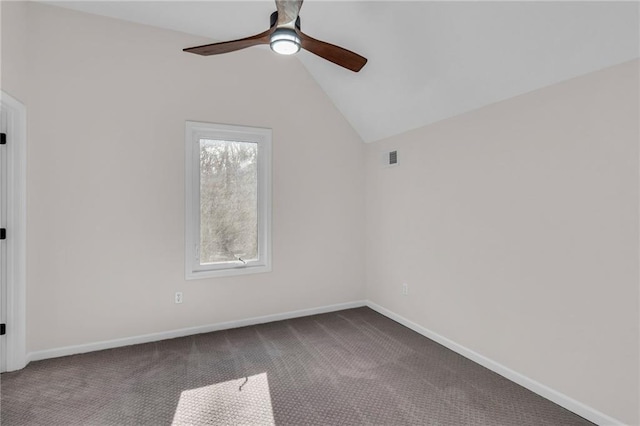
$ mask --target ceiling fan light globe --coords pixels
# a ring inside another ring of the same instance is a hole
[[[286,55],[291,55],[297,53],[300,49],[300,40],[295,31],[287,28],[279,28],[271,35],[270,42],[270,46],[273,51],[279,54]]]

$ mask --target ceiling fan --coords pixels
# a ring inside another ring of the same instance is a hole
[[[341,47],[315,39],[303,33],[300,29],[299,11],[304,0],[275,0],[277,11],[271,15],[270,28],[259,34],[241,39],[230,41],[210,44],[183,49],[183,51],[206,56],[226,53],[261,44],[270,44],[271,49],[277,53],[287,55],[295,54],[302,48],[338,65],[355,72],[359,71],[366,64],[367,59],[355,53]]]

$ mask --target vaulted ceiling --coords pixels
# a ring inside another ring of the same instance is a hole
[[[358,73],[353,73],[304,51],[296,55],[366,143],[382,139],[552,84],[639,57],[640,53],[639,2],[583,1],[556,2],[460,1],[337,1],[305,0],[300,14],[303,31],[311,36],[352,50],[368,58],[370,62]],[[91,1],[47,2],[69,8],[206,37],[214,42],[240,38],[264,31],[269,25],[269,15],[276,9],[273,1]],[[209,60],[224,60],[212,55]],[[269,49],[266,45],[251,49]]]

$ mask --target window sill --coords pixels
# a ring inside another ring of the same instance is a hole
[[[271,265],[257,265],[255,266],[246,266],[232,267],[223,269],[213,270],[186,271],[185,278],[186,280],[190,280],[232,276],[271,272]]]

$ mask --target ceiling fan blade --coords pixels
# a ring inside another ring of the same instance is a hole
[[[357,73],[367,63],[367,59],[353,52],[335,45],[318,40],[315,39],[307,35],[296,29],[296,31],[301,41],[301,47],[327,60]]]
[[[231,41],[215,43],[183,49],[183,51],[197,54],[205,56],[213,55],[231,52],[261,44],[269,44],[271,33],[275,30],[276,26],[274,25],[266,31],[253,36]]]
[[[293,29],[301,7],[304,0],[275,0],[278,14],[277,27],[288,27]]]

